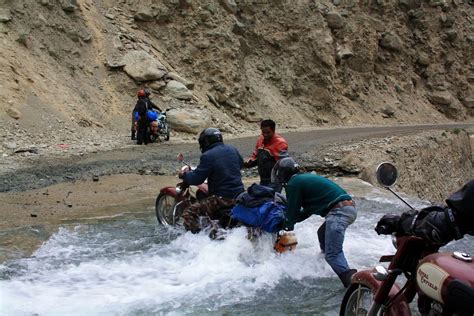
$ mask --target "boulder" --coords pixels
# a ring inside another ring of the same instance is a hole
[[[165,90],[166,93],[171,96],[178,99],[183,100],[190,100],[193,96],[192,92],[188,90],[184,84],[175,80],[172,80],[167,83]]]
[[[165,78],[166,78],[177,81],[181,83],[187,87],[185,88],[192,89],[190,90],[194,89],[194,83],[182,77],[176,73],[174,72],[170,72],[166,74]]]
[[[168,121],[172,130],[180,131],[185,132],[196,134],[200,132],[205,128],[209,127],[211,123],[210,114],[207,110],[201,110],[193,108],[191,109],[173,109],[168,112]]]
[[[11,117],[15,119],[20,119],[22,115],[22,113],[18,110],[14,108],[10,107],[11,108],[6,109],[6,113]]]
[[[151,81],[161,79],[167,72],[165,67],[157,60],[146,52],[142,50],[129,51],[123,58],[122,63],[124,66],[124,71],[131,77],[135,80],[139,82],[146,81]]]
[[[401,51],[401,50],[403,46],[402,40],[395,34],[390,32],[385,32],[387,33],[383,33],[381,38],[379,42],[379,45],[384,48],[387,49],[395,51]]]
[[[10,21],[12,18],[11,13],[9,9],[0,8],[0,23],[4,23]]]
[[[148,22],[153,21],[154,17],[154,15],[151,9],[152,8],[146,7],[139,9],[135,15],[134,14],[134,18],[136,21],[143,22]]]
[[[474,108],[474,96],[469,96],[471,97],[468,97],[462,100],[462,104],[463,103],[465,107],[472,109]]]
[[[344,27],[345,23],[344,19],[343,18],[339,13],[335,11],[330,11],[332,12],[327,13],[325,17],[327,23],[330,29],[340,29]]]
[[[66,12],[74,12],[79,6],[77,2],[77,0],[61,0],[61,5],[62,9]]]
[[[428,99],[431,103],[441,105],[449,105],[453,102],[453,98],[451,94],[447,91],[438,91],[433,93],[428,96]]]

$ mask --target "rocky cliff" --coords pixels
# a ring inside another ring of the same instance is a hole
[[[153,90],[153,99],[164,108],[172,108],[170,119],[174,131],[194,134],[205,126],[214,125],[229,133],[238,134],[258,128],[257,122],[263,118],[274,118],[281,128],[296,129],[304,126],[329,125],[389,124],[459,120],[471,120],[474,114],[473,71],[474,61],[473,2],[460,0],[332,1],[165,0],[161,1],[141,0],[0,0],[0,135],[4,140],[1,154],[8,155],[19,148],[27,148],[32,152],[70,149],[85,151],[122,145],[127,141],[131,113],[137,89],[145,85]]]

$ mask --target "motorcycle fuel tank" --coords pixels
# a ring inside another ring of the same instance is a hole
[[[438,253],[427,256],[421,260],[417,268],[416,282],[418,287],[423,294],[441,303],[446,304],[450,302],[461,300],[472,299],[474,294],[474,262],[470,256],[459,252],[452,253]]]

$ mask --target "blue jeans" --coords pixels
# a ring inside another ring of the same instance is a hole
[[[341,208],[334,208],[325,216],[325,221],[318,230],[318,236],[321,248],[321,249],[325,254],[325,258],[328,263],[335,272],[338,275],[350,269],[349,267],[343,251],[343,245],[346,228],[353,223],[357,216],[357,212],[355,206],[344,206]]]

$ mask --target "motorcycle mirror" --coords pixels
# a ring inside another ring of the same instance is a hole
[[[180,152],[177,156],[177,161],[179,162],[183,162],[184,160],[184,155],[181,153]]]
[[[396,167],[392,164],[388,162],[383,162],[378,166],[376,170],[376,174],[377,180],[380,185],[384,187],[392,193],[404,203],[413,210],[415,210],[413,207],[397,194],[389,187],[393,186],[396,182],[398,177],[398,171]]]
[[[396,167],[392,164],[388,162],[383,162],[377,167],[376,171],[376,175],[378,183],[382,186],[387,188],[392,186],[396,183],[398,176],[398,171]]]

